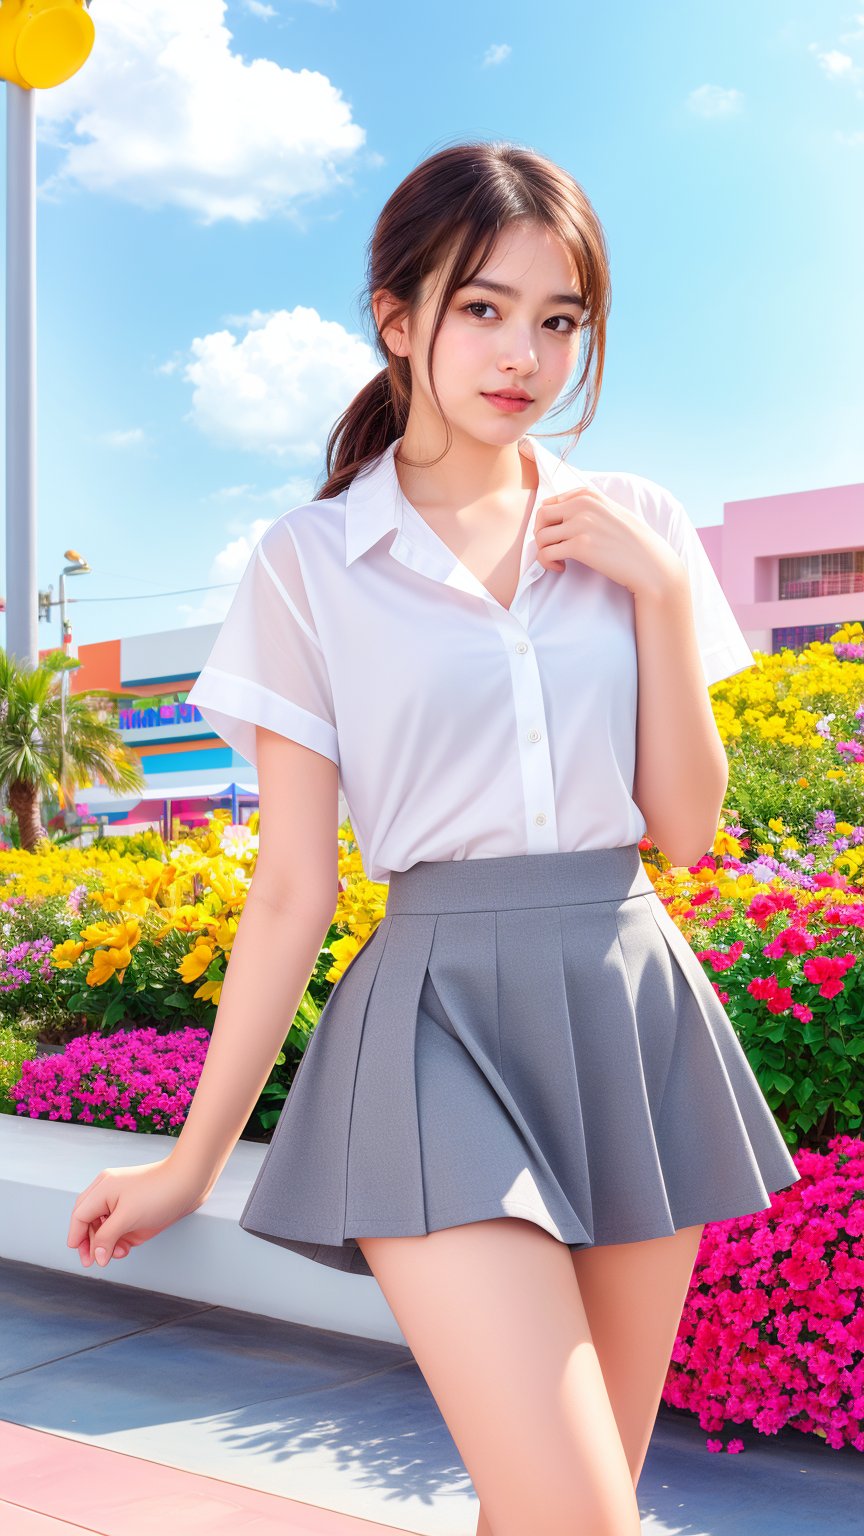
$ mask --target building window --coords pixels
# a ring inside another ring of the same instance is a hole
[[[857,593],[864,592],[864,550],[825,552],[795,557],[779,557],[779,599],[796,599]]]
[[[785,626],[772,629],[772,653],[776,654],[785,648],[797,651],[802,649],[812,641],[830,642],[830,638],[843,624],[851,621],[839,619],[835,622],[818,624]]]

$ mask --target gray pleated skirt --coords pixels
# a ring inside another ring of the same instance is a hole
[[[800,1176],[726,1012],[697,957],[657,896],[635,844],[602,849],[420,863],[391,875],[384,917],[328,995],[239,1220],[243,1230],[333,1268],[371,1275],[355,1237],[412,1235],[507,1215],[532,1221],[572,1248],[666,1236],[684,1226],[767,1210],[770,1192],[792,1185]]]

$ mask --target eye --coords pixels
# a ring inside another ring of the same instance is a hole
[[[549,318],[553,320],[566,320],[568,329],[557,329],[553,334],[572,334],[579,330],[579,321],[568,315],[558,315]],[[489,301],[472,301],[463,307],[464,312],[471,312],[484,309],[492,309],[496,307]],[[475,315],[476,319],[484,319],[482,315]]]
[[[465,310],[470,312],[478,309],[491,308],[495,307],[487,301],[473,301],[464,306]],[[484,318],[480,316],[475,316],[475,318]]]
[[[579,321],[568,315],[551,316],[552,319],[565,320],[568,322],[568,331],[556,332],[562,334],[571,334],[579,329]]]

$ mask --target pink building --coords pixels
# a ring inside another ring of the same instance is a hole
[[[827,640],[840,623],[864,620],[864,483],[725,502],[723,523],[698,529],[704,546],[750,647],[772,654],[786,646],[797,650],[813,640]]]

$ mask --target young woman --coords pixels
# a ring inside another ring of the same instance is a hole
[[[414,169],[388,198],[370,242],[367,300],[384,366],[347,407],[327,441],[327,480],[315,498],[277,517],[256,546],[209,659],[189,695],[217,732],[259,767],[260,849],[199,1087],[174,1151],[160,1164],[103,1172],[75,1203],[68,1240],[89,1264],[97,1244],[110,1260],[201,1204],[213,1188],[271,1070],[336,908],[339,781],[368,876],[388,884],[386,913],[329,996],[240,1219],[245,1230],[323,1264],[376,1277],[453,1435],[482,1503],[477,1536],[631,1536],[640,1529],[636,1491],[704,1223],[762,1210],[799,1175],[715,990],[653,889],[637,845],[646,833],[676,865],[695,862],[712,846],[729,774],[707,687],[754,662],[686,511],[664,487],[635,473],[576,470],[531,433],[576,372],[585,403],[572,442],[592,419],[602,376],[610,285],[604,234],[587,196],[567,172],[527,147],[481,142],[445,147]]]

